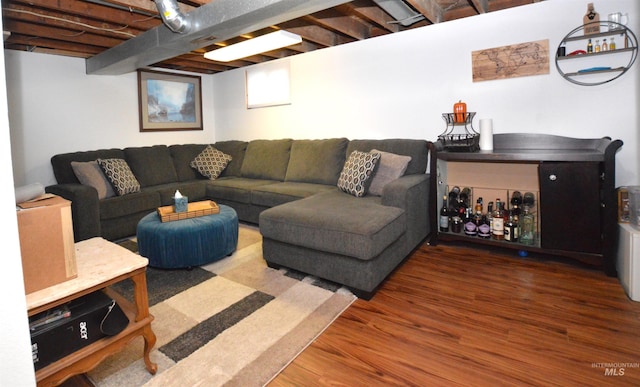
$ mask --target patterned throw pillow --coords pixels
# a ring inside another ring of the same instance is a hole
[[[117,194],[120,196],[130,193],[139,192],[141,187],[139,183],[133,174],[127,162],[123,159],[99,159],[96,160],[113,186]]]
[[[353,195],[360,198],[366,194],[370,178],[374,171],[381,156],[380,153],[370,153],[357,151],[353,151],[350,155],[345,163],[337,184],[338,188],[345,192]]]
[[[190,166],[198,171],[202,175],[214,181],[223,171],[232,159],[232,157],[216,149],[213,146],[209,145],[190,163]]]

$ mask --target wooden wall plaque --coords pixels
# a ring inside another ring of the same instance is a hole
[[[486,49],[472,52],[472,60],[473,82],[520,77],[545,74],[549,74],[549,40],[541,40],[532,42]]]

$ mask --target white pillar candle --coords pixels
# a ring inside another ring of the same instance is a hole
[[[480,119],[480,138],[479,142],[480,150],[489,151],[493,151],[493,128],[492,119]]]

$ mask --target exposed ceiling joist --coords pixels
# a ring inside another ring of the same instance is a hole
[[[160,55],[143,60],[139,58],[132,59],[126,71],[132,71],[136,66],[146,67],[150,66],[206,74],[212,74],[302,53],[426,26],[433,24],[535,3],[542,0],[354,0],[330,7],[334,3],[322,2],[326,12],[315,9],[290,20],[278,22],[281,18],[253,24],[235,14],[233,23],[244,28],[218,26],[225,34],[216,32],[211,40],[203,39],[197,44],[190,44],[198,37],[192,36],[177,50],[166,50]],[[176,36],[164,26],[153,0],[2,0],[5,49],[52,54],[83,58],[90,58],[104,54],[99,60],[109,65],[116,65],[105,60],[109,50],[152,30],[166,30],[166,35],[154,32],[153,44],[161,44],[160,39],[172,39]],[[278,30],[283,29],[302,36],[303,40],[300,44],[225,63],[202,58],[205,52]],[[213,2],[246,9],[249,3],[268,3],[263,0],[177,0],[180,11],[186,15]],[[145,45],[129,43],[134,51]],[[265,18],[273,16],[265,13]]]
[[[256,0],[241,2],[234,0],[215,0],[184,15],[192,27],[190,31],[180,34],[172,32],[164,25],[156,27],[87,60],[87,74],[98,74],[119,75],[205,47],[214,43],[312,13],[347,2],[343,0]]]

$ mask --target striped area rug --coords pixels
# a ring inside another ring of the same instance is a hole
[[[152,327],[158,338],[150,359],[159,365],[155,377],[148,373],[142,360],[143,340],[137,337],[121,352],[108,358],[87,375],[97,387],[148,386],[262,386],[269,382],[337,318],[356,298],[348,290],[327,282],[293,272],[268,268],[262,257],[261,237],[257,228],[241,224],[238,249],[233,255],[215,263],[190,270],[166,270],[148,269],[147,275],[151,314],[155,317]],[[135,241],[123,241],[125,247],[135,249]],[[125,286],[117,289],[124,294],[132,292]]]

